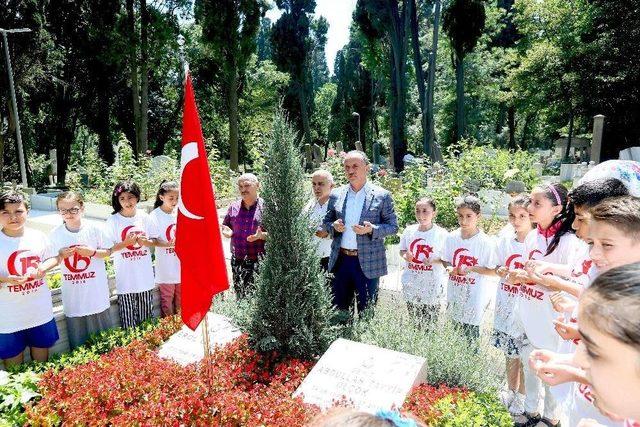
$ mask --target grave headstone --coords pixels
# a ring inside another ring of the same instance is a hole
[[[388,410],[394,407],[400,407],[413,387],[426,381],[426,360],[423,358],[345,339],[338,339],[332,343],[296,391],[293,397],[301,395],[306,403],[317,405],[324,409],[333,406],[334,402],[345,399],[357,409],[373,413],[379,410]]]
[[[159,349],[159,356],[166,359],[171,359],[182,365],[185,365],[199,361],[204,357],[203,335],[202,330],[204,323],[203,321],[194,332],[186,326],[169,338]],[[217,346],[222,346],[232,341],[241,335],[241,331],[236,326],[232,324],[229,318],[218,314],[211,313],[207,313],[208,329],[211,349]]]
[[[322,147],[316,144],[313,144],[313,153],[314,167],[317,167],[323,160],[323,152]]]
[[[542,175],[544,169],[544,165],[542,163],[538,162],[537,162],[533,164],[532,167],[536,173],[536,174],[538,177]]]
[[[341,141],[337,141],[339,142],[336,142],[336,147],[338,154],[342,152],[344,152],[343,143]]]
[[[161,156],[156,156],[151,159],[151,164],[149,174],[152,174],[156,172],[160,172],[165,171],[175,166],[175,162],[171,157],[163,155],[159,155]]]
[[[380,164],[380,143],[378,142],[374,142],[373,145],[373,160],[374,164]]]
[[[363,151],[363,146],[361,141],[357,141],[355,142],[356,150],[361,151]]]
[[[308,171],[312,168],[313,158],[312,148],[310,144],[304,144],[304,150],[305,158],[304,156],[305,162],[305,167]]]
[[[57,154],[57,149],[49,149],[49,167],[48,174],[49,184],[52,186],[57,183],[57,173],[58,169]]]
[[[593,126],[592,139],[590,160],[591,160],[599,164],[600,160],[601,147],[605,115],[596,115],[593,119]]]

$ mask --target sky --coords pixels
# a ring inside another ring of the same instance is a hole
[[[325,50],[327,59],[327,63],[331,74],[333,74],[333,69],[336,52],[349,42],[349,29],[352,19],[352,14],[355,8],[357,0],[317,0],[315,12],[315,16],[324,16],[327,20],[329,24],[329,28],[327,36],[327,44]],[[282,13],[275,7],[267,12],[266,16],[275,22]]]

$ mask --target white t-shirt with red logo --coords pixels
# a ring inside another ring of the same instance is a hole
[[[447,300],[452,319],[461,323],[479,326],[485,311],[496,292],[496,279],[491,276],[470,272],[465,275],[453,275],[448,278]],[[479,266],[489,268],[495,268],[496,264],[495,245],[494,240],[481,231],[472,237],[467,239],[461,237],[460,228],[449,234],[446,240],[442,259],[455,267],[460,266]]]
[[[407,262],[401,278],[402,288],[405,299],[411,303],[430,305],[442,305],[446,300],[446,291],[447,275],[444,266],[440,263],[430,264],[428,260],[437,260],[441,258],[448,232],[440,226],[434,224],[431,229],[424,231],[418,231],[419,224],[415,224],[406,227],[401,237],[399,246],[399,250],[409,252],[413,255],[414,261]]]
[[[11,333],[42,325],[50,321],[53,317],[53,312],[51,292],[44,278],[43,279],[33,280],[17,285],[6,283],[0,283],[0,333]],[[5,276],[16,275],[20,276],[27,275],[35,271],[41,262],[54,256],[49,239],[41,231],[25,228],[23,237],[8,237],[0,230],[0,275]]]
[[[528,339],[535,348],[557,351],[560,338],[554,328],[553,322],[560,314],[553,309],[550,297],[555,291],[537,284],[523,284],[520,290],[517,310]],[[545,255],[548,247],[554,236],[545,237],[536,230],[532,230],[525,239],[526,259],[543,260],[551,263],[572,265],[572,260],[584,253],[586,244],[580,240],[572,233],[565,234],[561,237],[555,250],[550,255]]]
[[[93,257],[87,257],[74,253],[73,255],[62,260],[60,266],[62,278],[62,297],[64,313],[68,317],[77,317],[95,314],[102,312],[110,307],[109,294],[109,289],[104,259]],[[83,222],[79,232],[70,232],[63,223],[52,231],[50,237],[54,253],[59,253],[60,249],[75,246],[86,246],[96,249],[104,249],[112,246],[107,240],[102,229],[88,222]]]
[[[155,247],[156,260],[155,265],[155,283],[162,284],[179,284],[181,280],[180,275],[180,262],[176,254],[174,247]],[[165,243],[175,240],[176,231],[177,213],[173,214],[167,214],[159,207],[150,212],[150,217],[154,222],[157,233],[157,239]]]
[[[116,285],[118,294],[140,293],[154,288],[154,275],[153,271],[151,253],[149,248],[138,244],[134,244],[112,254],[116,276]],[[147,236],[147,238],[156,238],[156,231],[153,222],[147,214],[137,209],[137,214],[132,217],[124,217],[119,212],[109,217],[106,222],[106,234],[112,245],[123,242],[129,233],[135,233]]]
[[[521,284],[512,284],[500,279],[496,293],[495,313],[494,322],[494,328],[498,331],[505,333],[515,338],[522,336],[524,331],[517,314],[517,310],[520,288]],[[526,261],[526,248],[524,243],[517,240],[515,234],[505,235],[499,239],[496,250],[498,265],[504,266],[510,270],[519,269],[523,269]]]
[[[611,427],[620,427],[624,426],[624,422],[616,422],[603,415],[594,405],[595,397],[589,385],[574,383],[572,389],[572,395],[568,413],[569,426],[574,426],[578,425],[579,421],[583,419],[592,419],[604,426]]]

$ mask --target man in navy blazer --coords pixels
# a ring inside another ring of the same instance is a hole
[[[324,229],[331,234],[333,241],[328,270],[335,275],[332,281],[333,303],[339,310],[349,310],[355,293],[357,297],[357,309],[360,314],[373,302],[377,300],[379,278],[387,273],[387,265],[384,241],[385,236],[397,233],[398,227],[391,194],[386,190],[367,181],[370,165],[365,153],[356,150],[348,152],[344,160],[344,168],[349,184],[345,185],[333,190],[329,198],[327,212],[323,222]]]

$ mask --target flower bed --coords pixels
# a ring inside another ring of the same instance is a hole
[[[167,336],[167,328],[160,328],[121,348],[117,348],[87,363],[58,370],[50,370],[43,374],[38,387],[43,399],[27,408],[27,421],[33,425],[85,424],[98,425],[151,425],[171,423],[177,425],[221,425],[254,426],[271,425],[302,426],[318,414],[319,409],[290,396],[312,368],[313,363],[292,359],[280,360],[276,354],[265,355],[257,353],[249,347],[247,337],[243,336],[216,352],[201,363],[183,367],[173,362],[160,359],[154,350]],[[493,395],[473,393],[464,389],[422,385],[413,390],[401,410],[413,413],[429,425],[511,425],[511,418]]]

